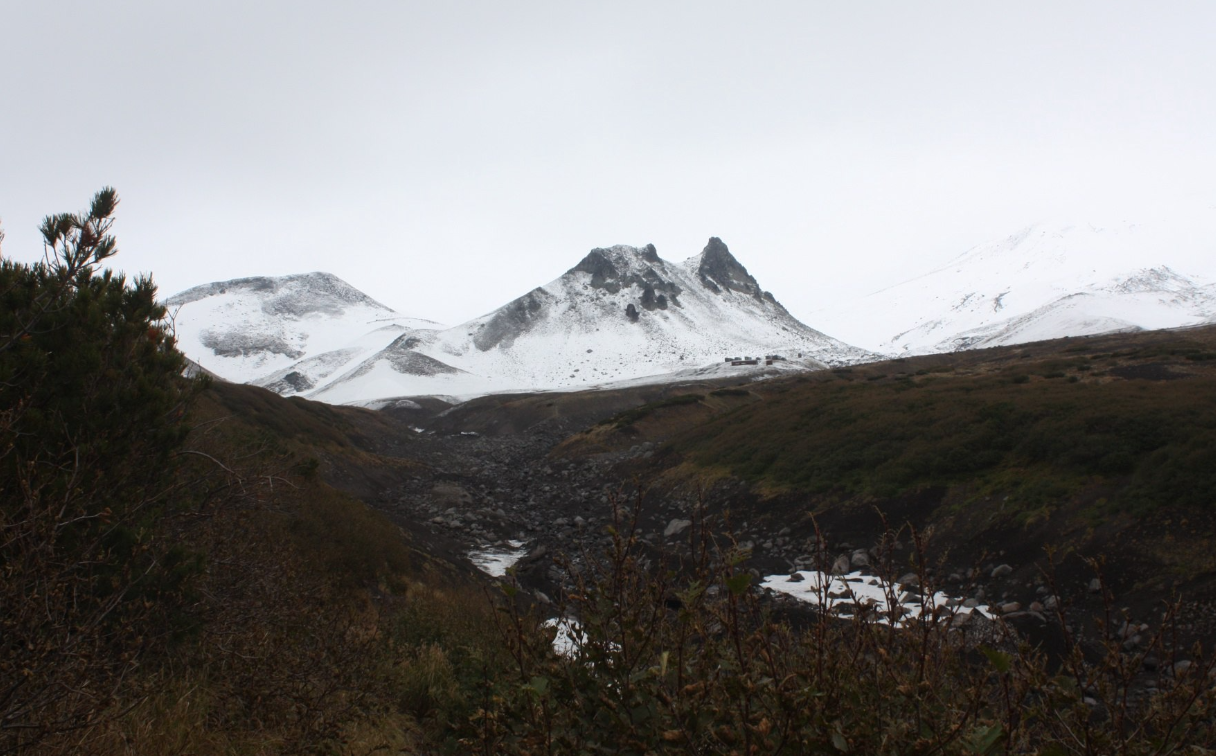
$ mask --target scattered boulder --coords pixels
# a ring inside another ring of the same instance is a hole
[[[851,563],[849,557],[845,555],[840,555],[833,563],[831,571],[831,575],[845,575],[851,571]]]
[[[446,482],[435,483],[431,490],[431,494],[440,506],[451,507],[466,507],[473,502],[473,495],[458,484]]]
[[[668,538],[676,535],[687,529],[692,524],[690,520],[677,518],[670,521],[663,532],[663,537]]]

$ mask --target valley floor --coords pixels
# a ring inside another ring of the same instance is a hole
[[[1000,608],[1030,636],[1051,643],[1053,607],[1060,602],[1076,609],[1075,624],[1091,631],[1104,594],[1093,582],[1100,569],[1104,588],[1133,624],[1147,622],[1177,595],[1187,638],[1216,639],[1216,575],[1202,549],[1216,531],[1210,507],[1171,502],[1162,485],[1205,497],[1206,473],[1186,462],[1160,481],[1158,494],[1135,493],[1138,510],[1103,502],[1139,490],[1125,475],[1096,475],[1049,456],[1037,463],[1012,455],[992,472],[935,475],[899,488],[811,493],[776,479],[752,479],[704,461],[706,442],[732,449],[772,442],[791,413],[821,412],[819,423],[855,422],[854,429],[826,435],[827,442],[892,447],[891,439],[908,433],[897,416],[923,404],[923,428],[954,422],[955,430],[941,438],[947,454],[959,443],[989,443],[955,419],[938,419],[936,406],[1005,406],[1059,437],[1075,432],[1089,455],[1136,453],[1135,443],[1156,444],[1155,464],[1173,454],[1163,434],[1186,434],[1176,425],[1207,424],[1209,405],[1175,409],[1167,397],[1206,396],[1213,329],[1111,336],[889,362],[802,377],[733,385],[728,381],[607,392],[489,397],[452,408],[401,414],[397,421],[415,429],[402,452],[424,465],[392,486],[358,494],[453,561],[464,562],[475,549],[523,543],[517,576],[535,593],[550,599],[562,580],[551,557],[593,551],[607,542],[606,528],[636,514],[635,537],[655,554],[680,555],[690,549],[688,522],[713,522],[714,536],[746,546],[756,576],[793,573],[819,560],[877,570],[885,527],[934,533],[926,549],[936,561],[935,583],[952,595]],[[1210,452],[1211,432],[1195,429],[1185,453],[1198,459]],[[1137,413],[1179,413],[1178,420],[1159,414],[1162,431],[1146,431]],[[779,461],[798,455],[796,438],[767,452]],[[1023,431],[1011,426],[1001,449],[1020,433],[1039,444],[1038,425]],[[849,421],[851,396],[875,397]],[[882,402],[895,402],[888,427],[881,421]],[[894,448],[922,448],[926,442],[914,436]],[[815,405],[830,401],[838,416],[825,415]],[[1047,548],[1055,551],[1055,567],[1048,566]],[[973,445],[977,458],[991,453]],[[1041,498],[1048,488],[1058,499]]]

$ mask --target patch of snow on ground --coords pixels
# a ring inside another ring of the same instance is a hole
[[[468,555],[471,562],[477,567],[491,576],[498,577],[505,576],[508,570],[528,553],[524,543],[516,540],[506,541],[506,546],[485,546],[472,552]]]
[[[826,599],[828,611],[840,615],[852,614],[857,606],[868,605],[874,608],[876,621],[882,624],[891,624],[892,614],[898,615],[896,625],[925,613],[932,614],[937,607],[951,607],[951,611],[964,614],[975,611],[988,618],[993,616],[987,605],[979,605],[973,609],[962,606],[961,601],[942,592],[922,596],[917,592],[906,588],[897,582],[885,583],[881,578],[856,572],[840,576],[830,576],[818,571],[799,571],[794,575],[780,574],[767,576],[760,586],[819,606]],[[890,596],[895,596],[899,609],[893,613]]]
[[[405,398],[383,398],[360,403],[353,403],[348,406],[358,406],[364,408],[373,410],[392,409],[421,409],[421,405],[411,399]]]
[[[582,632],[580,623],[574,618],[566,617],[564,618],[552,618],[545,621],[542,625],[547,628],[556,628],[556,633],[553,643],[554,651],[560,655],[573,658],[577,651],[587,640],[586,635]]]

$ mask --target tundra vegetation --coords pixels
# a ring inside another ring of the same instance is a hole
[[[642,754],[1202,754],[1216,741],[1216,692],[1210,655],[1175,636],[1174,606],[1164,601],[1162,621],[1129,649],[1117,609],[1108,599],[1092,643],[1069,635],[1051,658],[996,622],[961,621],[955,607],[931,606],[915,621],[860,605],[848,618],[786,611],[756,591],[746,551],[703,519],[688,529],[691,551],[664,555],[642,541],[638,525],[643,498],[616,497],[602,545],[563,563],[568,587],[550,606],[536,603],[511,575],[492,586],[439,557],[379,513],[328,483],[326,474],[389,474],[412,468],[409,460],[382,456],[362,440],[392,430],[381,413],[330,407],[190,376],[150,278],[127,279],[102,267],[117,252],[111,229],[118,196],[107,188],[81,213],[50,216],[42,226],[47,259],[36,265],[0,262],[0,753],[197,754],[323,753]],[[1183,386],[1170,399],[1147,399],[1134,387],[1104,396],[1104,409],[1075,399],[1104,357],[1081,355],[1042,374],[994,372],[961,384],[928,374],[853,380],[847,372],[789,385],[776,400],[756,401],[744,388],[675,396],[610,419],[588,433],[642,435],[672,413],[695,412],[698,430],[677,434],[671,449],[697,465],[770,486],[848,499],[941,486],[965,487],[978,507],[984,492],[1011,489],[1027,513],[1103,480],[1119,482],[1101,508],[1132,515],[1166,505],[1203,509],[1213,500],[1211,395]],[[897,526],[885,532],[878,562],[888,574],[911,571],[926,598],[939,571],[922,532]],[[1046,499],[1025,481],[1034,479],[1063,492]],[[825,567],[833,556],[820,538],[816,558]],[[706,420],[708,400],[723,410]]]

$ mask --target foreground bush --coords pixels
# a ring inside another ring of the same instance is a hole
[[[963,624],[951,608],[926,606],[925,617],[893,630],[890,616],[863,608],[849,621],[818,614],[794,624],[776,620],[753,589],[741,552],[709,548],[691,578],[679,582],[624,532],[616,532],[608,555],[580,574],[563,610],[572,618],[573,644],[564,655],[551,650],[556,630],[502,602],[500,627],[516,661],[509,680],[485,680],[479,710],[458,726],[465,749],[481,754],[841,754],[1126,754],[1207,753],[1216,739],[1216,693],[1209,663],[1194,651],[1183,664],[1163,664],[1145,681],[1144,658],[1152,652],[1172,661],[1165,632],[1156,635],[1146,651],[1125,654],[1116,636],[1088,658],[1074,641],[1063,658],[1050,661],[1024,644],[1001,623],[977,619]],[[923,558],[917,570],[926,579]]]
[[[47,253],[45,262],[31,266],[0,259],[0,750],[31,745],[48,736],[84,727],[104,712],[156,633],[184,575],[180,553],[152,537],[153,525],[169,507],[174,492],[173,455],[185,435],[184,410],[194,387],[181,376],[183,365],[150,279],[127,280],[97,267],[116,252],[110,229],[117,196],[108,188],[96,194],[87,212],[47,217],[42,227]]]

